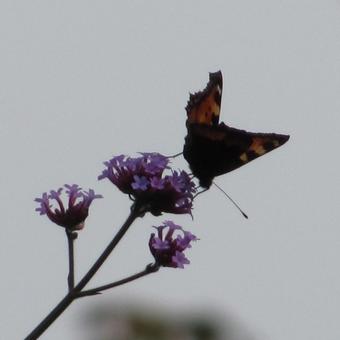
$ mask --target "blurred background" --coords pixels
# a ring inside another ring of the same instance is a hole
[[[224,78],[221,119],[230,126],[256,132],[290,133],[291,138],[286,145],[238,170],[217,178],[216,182],[230,194],[250,216],[247,221],[215,187],[196,198],[192,221],[190,216],[148,216],[135,222],[122,242],[90,284],[89,288],[116,280],[141,270],[152,260],[147,243],[153,226],[170,218],[201,238],[188,253],[191,264],[183,270],[167,269],[96,297],[82,299],[74,303],[41,338],[50,340],[71,339],[131,338],[135,328],[156,329],[159,339],[176,337],[199,339],[205,331],[207,339],[315,340],[340,338],[339,322],[340,288],[339,174],[340,164],[338,155],[340,95],[340,2],[336,0],[293,0],[155,1],[1,0],[0,5],[0,100],[1,207],[0,250],[1,282],[0,339],[23,339],[65,294],[67,270],[66,241],[64,231],[36,213],[34,198],[65,183],[77,183],[86,189],[93,188],[105,198],[94,202],[84,230],[80,233],[76,247],[76,277],[80,278],[94,261],[126,218],[131,202],[107,181],[96,181],[105,160],[122,153],[133,155],[140,151],[156,151],[169,155],[182,151],[185,134],[185,108],[190,92],[203,89],[208,80],[208,72],[222,71]],[[174,167],[188,169],[186,162],[179,156],[173,163]],[[121,335],[105,333],[107,328],[117,331],[116,324],[121,325]]]
[[[84,333],[82,338],[90,340],[130,340],[134,339],[147,340],[248,340],[254,340],[257,338],[248,331],[244,324],[231,315],[223,314],[210,306],[194,308],[190,307],[178,309],[174,306],[161,306],[155,302],[151,303],[139,298],[133,300],[131,297],[126,300],[113,303],[103,303],[99,304],[88,311],[80,326]]]

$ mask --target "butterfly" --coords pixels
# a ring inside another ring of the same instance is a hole
[[[187,116],[186,124],[187,130],[183,151],[183,155],[188,163],[193,175],[198,179],[201,187],[207,189],[212,185],[213,179],[217,176],[230,172],[271,151],[287,142],[290,135],[271,133],[255,133],[230,127],[223,122],[219,123],[223,84],[222,73],[219,71],[214,73],[209,73],[209,82],[204,90],[190,95],[186,108]]]

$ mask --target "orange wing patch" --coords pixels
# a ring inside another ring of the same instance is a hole
[[[218,124],[220,112],[222,91],[223,85],[222,79],[222,75],[220,71],[214,73],[210,73],[209,77],[209,81],[206,87],[203,91],[198,92],[194,94],[190,94],[190,97],[186,108],[187,114],[187,125],[193,124],[216,125]]]
[[[253,151],[254,152],[258,155],[260,156],[266,153],[267,152],[264,147],[264,145],[265,139],[257,137],[253,138],[253,141],[250,147],[249,146],[249,151]]]
[[[252,139],[252,143],[249,147],[247,151],[242,153],[239,158],[244,164],[258,157],[263,155],[272,150],[282,145],[288,140],[287,136],[284,136],[276,134],[262,134],[262,136],[254,136]]]

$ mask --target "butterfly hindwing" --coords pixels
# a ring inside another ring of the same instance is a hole
[[[210,80],[206,88],[202,91],[191,96],[187,108],[188,119],[187,120],[187,127],[188,131],[185,141],[183,152],[184,157],[188,162],[193,174],[198,178],[202,187],[209,188],[214,177],[221,175],[234,170],[263,155],[284,144],[289,138],[289,136],[280,134],[268,133],[254,133],[229,127],[223,123],[218,124],[221,100],[221,92],[215,104],[211,102],[216,94],[218,88],[222,89],[222,76],[220,72],[210,74]]]

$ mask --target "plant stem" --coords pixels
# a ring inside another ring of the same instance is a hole
[[[140,216],[141,212],[141,208],[135,204],[134,204],[128,217],[125,222],[103,252],[89,270],[80,281],[59,303],[41,322],[24,340],[34,340],[44,333],[47,328],[58,318],[73,301],[77,298],[77,294],[82,290],[95,274],[122,238],[136,218]]]
[[[81,297],[94,295],[99,294],[103,291],[106,290],[119,286],[145,276],[149,274],[157,272],[159,269],[159,265],[155,263],[151,264],[149,264],[144,270],[133,275],[129,276],[125,278],[109,284],[100,286],[95,288],[84,291],[81,292],[77,294],[77,297]]]
[[[74,241],[77,236],[77,234],[76,233],[69,230],[70,229],[65,229],[66,235],[67,235],[68,247],[68,252],[69,268],[68,281],[68,285],[69,293],[74,287]]]

